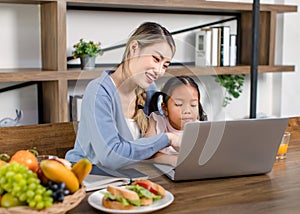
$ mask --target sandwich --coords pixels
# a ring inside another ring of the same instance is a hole
[[[135,209],[136,206],[141,206],[141,200],[137,193],[128,189],[115,186],[110,186],[110,184],[107,188],[107,192],[103,192],[104,196],[102,200],[102,205],[107,208],[112,209],[127,210],[131,210]]]
[[[161,186],[160,185],[150,181],[151,180],[143,179],[136,179],[131,185],[127,185],[126,188],[129,190],[136,192],[139,197],[141,200],[141,205],[144,206],[152,205],[153,201],[158,200],[164,197],[165,197],[165,189]]]

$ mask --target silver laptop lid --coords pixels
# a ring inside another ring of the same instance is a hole
[[[271,171],[282,136],[288,124],[288,118],[269,118],[265,119],[249,119],[229,121],[213,121],[195,122],[186,124],[183,135],[181,149],[180,149],[176,168],[171,177],[172,180],[186,180],[223,177],[258,174],[263,174]]]

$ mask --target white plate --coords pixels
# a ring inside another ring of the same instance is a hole
[[[99,210],[110,213],[118,213],[122,214],[126,213],[146,213],[155,211],[166,207],[172,203],[174,199],[174,198],[173,194],[168,191],[166,191],[166,196],[163,198],[159,200],[154,201],[152,205],[146,206],[136,207],[136,209],[134,210],[121,210],[111,209],[105,208],[102,204],[102,199],[104,195],[99,191],[107,191],[106,189],[102,189],[104,190],[97,191],[91,194],[88,198],[88,203],[93,207]]]

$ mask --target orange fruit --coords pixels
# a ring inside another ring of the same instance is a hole
[[[12,156],[9,162],[10,163],[14,162],[14,161],[20,164],[27,166],[27,168],[34,172],[36,172],[39,166],[38,163],[37,157],[31,152],[27,150],[19,150]]]

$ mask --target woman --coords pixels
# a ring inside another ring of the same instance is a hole
[[[86,89],[83,99],[81,113],[81,119],[74,148],[66,153],[66,158],[70,161],[75,162],[84,157],[89,158],[93,164],[101,165],[107,168],[115,169],[149,158],[160,150],[171,145],[178,149],[178,137],[171,133],[163,133],[147,138],[142,138],[148,127],[148,122],[145,113],[148,113],[147,102],[150,98],[150,92],[146,93],[145,90],[153,88],[154,81],[164,74],[175,52],[175,43],[170,33],[163,27],[157,23],[147,22],[137,28],[128,41],[125,50],[122,61],[115,71],[109,71],[105,72],[98,78],[90,82]]]

